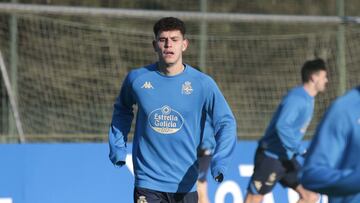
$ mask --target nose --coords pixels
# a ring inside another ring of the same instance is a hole
[[[172,45],[171,39],[170,41],[168,38],[165,42],[165,45],[163,46],[167,47],[171,47]]]

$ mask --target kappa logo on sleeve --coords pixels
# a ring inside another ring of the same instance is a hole
[[[148,118],[149,125],[150,125],[152,129],[159,133],[164,134],[171,134],[175,133],[181,129],[183,125],[184,121],[184,120],[181,114],[177,111],[173,109],[169,106],[166,105],[162,107],[151,112]]]

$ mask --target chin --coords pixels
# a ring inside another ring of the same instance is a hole
[[[327,88],[323,88],[318,92],[324,92],[326,89]]]
[[[165,59],[164,64],[165,64],[169,66],[174,65],[176,63],[173,61],[166,61]]]

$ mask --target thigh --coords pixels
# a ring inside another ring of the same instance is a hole
[[[248,187],[248,191],[252,194],[257,194],[264,195],[272,191],[272,190],[276,184],[284,175],[286,171],[285,170],[281,162],[277,159],[272,158],[267,156],[260,150],[256,151],[255,162],[254,172],[252,176]]]
[[[297,158],[293,158],[293,159],[283,163],[283,165],[286,169],[286,173],[285,174],[279,182],[285,187],[289,187],[295,190],[296,188],[300,183],[298,177],[299,172],[301,168],[301,166],[297,160],[295,159]]]
[[[198,194],[195,190],[195,192],[181,193],[172,193],[170,194],[171,198],[169,199],[171,199],[170,203],[198,203]]]
[[[148,189],[135,187],[134,192],[134,203],[166,203],[168,202],[167,197],[165,193]]]

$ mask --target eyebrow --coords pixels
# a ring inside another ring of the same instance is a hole
[[[170,39],[178,39],[182,37],[180,36],[174,36],[170,37]],[[169,37],[160,37],[157,39],[166,39]]]

